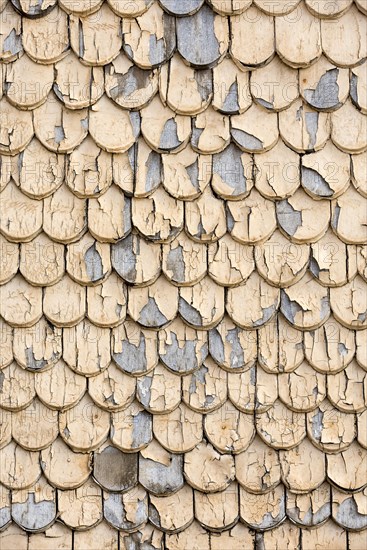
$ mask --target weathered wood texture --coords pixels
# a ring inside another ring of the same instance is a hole
[[[367,0],[0,0],[0,547],[5,550],[360,550],[367,548],[367,102]]]

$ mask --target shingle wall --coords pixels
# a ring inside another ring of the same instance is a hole
[[[367,204],[366,157],[367,141],[366,0],[1,0],[1,219],[1,350],[0,549],[5,550],[364,550],[367,546],[367,309],[366,276]]]

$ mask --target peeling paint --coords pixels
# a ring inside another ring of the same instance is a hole
[[[294,236],[297,231],[302,225],[302,212],[295,210],[288,200],[284,200],[277,203],[276,208],[277,217],[279,222],[281,226],[289,235]]]
[[[255,151],[263,151],[264,147],[263,141],[256,137],[240,129],[232,128],[231,132],[232,136],[238,145],[246,150]]]
[[[334,193],[327,181],[315,170],[306,167],[302,167],[301,173],[302,175],[302,183],[304,187],[314,194],[320,197],[332,197]]]
[[[339,69],[335,68],[327,71],[322,75],[315,89],[306,89],[304,92],[305,99],[311,106],[317,109],[326,109],[335,108],[340,105],[339,100],[339,87],[338,83]]]

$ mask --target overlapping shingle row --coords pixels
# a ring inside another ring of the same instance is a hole
[[[1,354],[0,545],[7,549],[216,550],[256,549],[362,550],[366,544],[367,427],[366,262],[367,251],[366,166],[366,6],[364,0],[212,0],[11,1],[3,2],[1,16],[2,77],[1,122]]]

